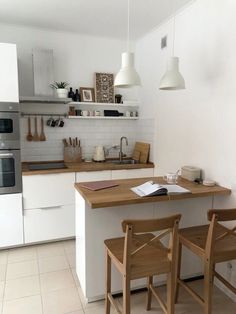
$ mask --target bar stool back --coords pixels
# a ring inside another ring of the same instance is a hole
[[[209,225],[198,226],[182,229],[179,230],[179,247],[178,270],[178,274],[176,294],[176,302],[177,302],[179,290],[179,285],[186,289],[204,308],[204,313],[208,314],[212,313],[212,292],[214,276],[218,279],[228,288],[233,292],[236,293],[236,288],[234,287],[219,274],[215,269],[215,264],[218,263],[236,259],[236,226],[229,228],[219,222],[236,221],[236,209],[222,209],[220,210],[209,210],[208,215]],[[204,298],[201,297],[184,282],[180,278],[180,272],[182,245],[186,246],[191,251],[202,258],[204,265]]]
[[[110,305],[113,305],[117,313],[130,314],[130,281],[135,279],[148,277],[148,287],[147,310],[150,310],[152,295],[154,295],[159,302],[163,310],[167,314],[174,314],[174,295],[176,283],[177,265],[177,248],[178,224],[182,215],[175,215],[170,217],[158,219],[146,220],[126,220],[122,222],[122,226],[125,237],[113,239],[105,240],[106,254],[106,314],[110,314]],[[123,311],[121,311],[111,293],[111,263],[112,261],[123,277]],[[162,299],[157,292],[153,285],[153,276],[167,273],[167,305]],[[166,247],[161,240],[169,234],[169,245]],[[151,232],[159,232],[156,236]]]

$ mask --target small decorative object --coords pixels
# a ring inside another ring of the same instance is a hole
[[[114,79],[113,74],[105,73],[95,73],[95,82],[96,98],[96,102],[103,103],[114,103]]]
[[[118,104],[122,103],[122,95],[118,94],[116,94],[115,97],[115,103],[119,103]]]
[[[68,94],[68,90],[66,88],[69,84],[66,82],[54,82],[54,83],[50,85],[50,87],[56,90],[58,98],[67,98]]]
[[[71,116],[75,116],[76,114],[75,107],[74,106],[70,106],[69,108],[69,112],[68,115]]]
[[[68,93],[68,98],[71,98],[73,100],[74,99],[74,95],[75,95],[71,86],[70,89]]]
[[[95,99],[94,88],[81,87],[80,89],[81,99],[82,102],[95,102]]]
[[[80,102],[80,95],[78,89],[76,89],[76,91],[74,95],[73,100],[76,102]]]

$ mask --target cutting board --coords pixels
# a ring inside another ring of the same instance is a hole
[[[141,142],[136,142],[135,145],[132,158],[135,160],[139,161],[141,163],[147,163],[149,158],[150,146],[150,144]]]

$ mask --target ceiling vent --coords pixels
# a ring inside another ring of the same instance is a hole
[[[167,35],[161,38],[161,49],[163,49],[167,47]]]

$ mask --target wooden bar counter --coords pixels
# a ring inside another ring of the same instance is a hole
[[[121,225],[122,220],[127,219],[148,219],[166,216],[176,213],[182,214],[181,227],[203,224],[207,223],[207,210],[213,207],[217,208],[217,204],[225,197],[229,197],[231,190],[220,186],[209,187],[193,183],[183,179],[178,180],[178,184],[186,189],[190,190],[190,193],[160,196],[144,197],[140,197],[130,190],[130,188],[151,180],[157,183],[164,184],[163,178],[157,177],[151,177],[151,178],[115,180],[118,186],[98,191],[91,191],[83,187],[83,183],[79,183],[75,184],[76,203],[76,271],[79,278],[82,290],[88,302],[104,298],[105,277],[104,242],[105,239],[123,236]],[[183,259],[183,274],[186,278],[201,274],[201,265],[198,259],[186,253]],[[114,268],[111,276],[113,276],[112,292],[120,292],[122,285],[119,275]],[[133,289],[145,286],[146,280],[136,280],[131,283]],[[157,283],[162,283],[163,278],[158,278]]]
[[[152,181],[159,184],[167,184],[161,177],[149,177],[151,178],[132,179],[114,180],[114,182],[118,184],[118,186],[98,191],[93,191],[83,188],[83,183],[79,183],[75,184],[75,187],[84,198],[89,205],[93,208],[100,208],[117,206],[122,205],[139,204],[143,203],[158,202],[172,200],[177,200],[193,198],[210,196],[217,195],[226,195],[231,193],[231,190],[217,185],[212,187],[205,186],[201,184],[197,184],[181,178],[179,180],[177,184],[187,189],[192,193],[176,194],[159,196],[145,197],[140,197],[130,190],[131,188],[142,184],[148,181]]]

